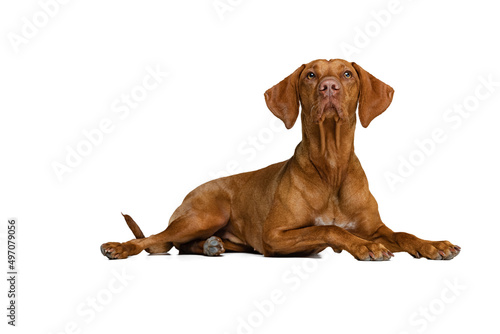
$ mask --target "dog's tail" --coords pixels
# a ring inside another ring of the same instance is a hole
[[[128,226],[131,230],[134,235],[137,239],[141,239],[145,238],[145,237],[142,231],[134,220],[128,215],[122,213],[123,216]],[[164,253],[168,252],[173,246],[173,243],[169,242],[159,245],[155,245],[145,249],[145,251],[151,254]]]
[[[123,217],[124,217],[127,224],[136,238],[139,239],[145,238],[145,237],[142,231],[135,221],[133,220],[131,216],[127,215],[122,213]]]

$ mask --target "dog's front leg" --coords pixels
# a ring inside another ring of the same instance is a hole
[[[359,260],[388,260],[394,255],[382,244],[362,239],[337,226],[310,226],[301,228],[286,230],[276,229],[265,232],[263,237],[264,251],[264,256],[304,255],[317,253],[327,247],[331,247],[334,251],[339,252],[344,249]]]
[[[377,229],[368,239],[383,244],[393,252],[407,252],[415,258],[419,258],[423,257],[428,259],[437,260],[445,259],[446,260],[451,259],[460,253],[461,248],[448,241],[431,241],[421,239],[411,234],[403,232],[394,232],[382,223]]]

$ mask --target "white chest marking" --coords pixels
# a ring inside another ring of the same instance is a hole
[[[335,224],[335,225],[344,229],[349,230],[354,229],[356,227],[356,223],[354,222],[339,222]]]
[[[324,221],[322,217],[317,217],[315,220],[315,224],[313,225],[318,226],[322,226],[333,225],[333,221]]]
[[[347,230],[353,229],[357,226],[355,222],[335,222],[334,224],[333,220],[323,219],[323,217],[316,217],[314,225],[317,226],[327,226],[334,225]]]

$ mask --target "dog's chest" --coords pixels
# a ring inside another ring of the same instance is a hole
[[[342,210],[342,206],[338,204],[338,200],[330,198],[324,206],[318,209],[314,215],[310,218],[313,222],[313,226],[336,226],[348,230],[353,231],[358,227],[358,223],[348,214]]]
[[[314,225],[317,226],[330,226],[332,225],[340,227],[347,230],[352,230],[356,229],[357,223],[352,221],[346,220],[339,220],[326,216],[319,216],[314,219]]]

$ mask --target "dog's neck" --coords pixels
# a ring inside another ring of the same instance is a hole
[[[317,172],[322,179],[333,187],[339,187],[343,181],[349,167],[351,160],[354,155],[354,133],[356,122],[355,116],[348,119],[350,120],[337,122],[332,118],[328,118],[316,123],[311,121],[307,118],[307,114],[303,112],[301,116],[302,120],[302,141],[297,148],[299,157],[299,164],[306,170]]]

